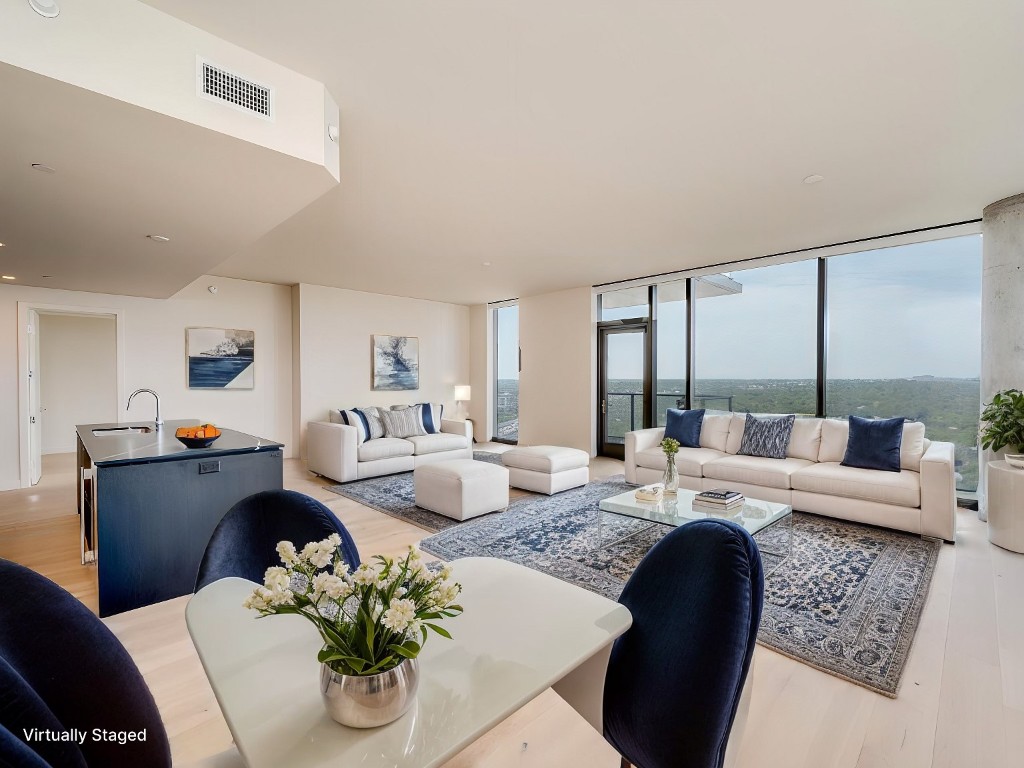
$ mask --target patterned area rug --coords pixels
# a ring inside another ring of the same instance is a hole
[[[764,611],[758,640],[764,645],[807,664],[890,697],[895,697],[923,608],[941,544],[908,534],[802,513],[793,514],[793,553],[766,582]],[[621,475],[552,496],[531,496],[515,500],[506,512],[488,515],[462,523],[414,508],[411,473],[353,483],[334,490],[386,513],[438,532],[420,542],[423,550],[446,560],[470,556],[500,557],[545,572],[616,600],[626,580],[646,553],[669,529],[660,525],[645,531],[646,522],[605,514],[602,539],[609,542],[634,531],[643,531],[624,542],[595,552],[598,501],[629,489]],[[781,524],[767,529],[755,537],[766,550],[780,551]],[[775,556],[764,555],[765,572],[770,572],[779,562]]]

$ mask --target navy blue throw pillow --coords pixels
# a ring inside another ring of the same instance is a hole
[[[705,409],[688,410],[668,409],[664,437],[678,440],[681,447],[696,448],[700,447],[699,441],[703,419],[705,414]]]
[[[873,420],[850,415],[849,420],[849,434],[847,448],[841,464],[845,466],[895,472],[900,472],[900,452],[905,419],[901,417],[891,419]]]

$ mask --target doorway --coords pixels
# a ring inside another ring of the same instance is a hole
[[[19,306],[20,331],[19,386],[21,485],[26,487],[38,485],[46,466],[63,466],[58,460],[76,451],[75,425],[79,424],[117,422],[120,414],[119,405],[123,399],[123,325],[120,311],[30,304],[21,302]]]
[[[612,321],[598,325],[599,367],[598,454],[623,459],[625,455],[625,436],[627,432],[651,426],[653,383],[650,375],[651,341],[648,321]]]

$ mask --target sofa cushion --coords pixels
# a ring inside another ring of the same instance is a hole
[[[729,431],[725,453],[736,455],[740,448],[746,420],[745,414],[734,414],[730,414],[730,422]]]
[[[739,455],[726,455],[721,458],[705,463],[703,467],[704,477],[715,479],[788,490],[792,487],[790,479],[794,472],[812,465],[811,461],[795,458],[776,459]]]
[[[699,448],[701,428],[705,413],[704,409],[687,410],[667,409],[664,439],[674,439],[679,442],[681,448]]]
[[[414,406],[403,407],[393,410],[382,411],[385,436],[393,438],[405,438],[420,435],[426,435],[422,417],[422,408],[419,404]]]
[[[679,474],[699,478],[703,476],[703,467],[707,462],[727,456],[724,452],[708,448],[691,448],[687,449],[680,449],[676,456],[675,461]],[[635,456],[637,466],[662,471],[666,468],[666,456],[659,446],[638,452]]]
[[[414,454],[415,446],[408,440],[396,438],[384,437],[362,443],[358,449],[358,461],[372,461],[391,458],[410,456]]]
[[[726,451],[732,417],[732,414],[705,414],[702,423],[700,435],[700,447],[713,449],[722,452]]]
[[[845,455],[849,432],[848,419],[829,418],[822,420],[821,446],[817,461],[841,463]],[[900,466],[902,470],[919,471],[922,457],[929,442],[925,437],[925,425],[920,422],[906,422],[903,427],[903,433],[900,450]]]
[[[822,419],[814,418],[799,418],[795,420],[787,451],[787,456],[817,462],[819,453],[822,434]]]
[[[849,419],[849,433],[847,447],[842,462],[842,466],[893,472],[900,472],[900,449],[903,433],[904,419],[898,418],[873,420],[851,415]]]
[[[889,472],[843,466],[837,462],[824,462],[810,465],[794,473],[791,479],[793,489],[813,493],[858,499],[908,507],[918,507],[920,503],[920,474],[912,471]]]
[[[786,454],[796,415],[790,415],[769,418],[765,417],[759,418],[747,413],[745,419],[744,431],[738,454],[742,455],[778,459],[786,459]]]
[[[447,433],[436,433],[424,435],[410,436],[405,441],[411,443],[414,447],[414,455],[423,455],[433,453],[469,448],[469,439],[462,435]]]
[[[503,466],[550,474],[582,468],[589,467],[590,456],[586,451],[568,447],[544,445],[513,448],[501,454]],[[660,448],[656,449],[661,452]]]

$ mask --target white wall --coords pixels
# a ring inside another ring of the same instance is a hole
[[[199,419],[285,443],[287,456],[293,455],[292,408],[292,293],[290,287],[225,278],[204,276],[168,300],[151,299],[4,285],[0,289],[0,490],[14,488],[20,485],[18,402],[18,301],[70,307],[97,307],[123,311],[125,342],[124,381],[126,393],[141,387],[153,388],[161,395],[164,419]],[[204,326],[255,330],[256,337],[255,386],[253,390],[208,391],[186,388],[185,327]],[[118,406],[120,420],[150,420],[153,416],[152,398],[138,398],[128,413]],[[215,284],[219,290],[214,296],[206,288]]]
[[[594,300],[590,286],[529,297],[519,297],[519,323],[522,364],[519,387],[519,441],[521,445],[556,444],[585,450],[593,455],[595,451],[596,389]]]
[[[368,293],[343,289],[302,284],[297,288],[298,304],[299,372],[302,430],[309,421],[326,420],[331,409],[425,402],[443,402],[446,416],[454,413],[453,386],[469,382],[470,309],[466,306]],[[371,390],[371,337],[375,334],[419,337],[420,390],[405,392],[375,392]]]
[[[8,0],[0,27],[0,61],[220,132],[324,166],[337,180],[339,176],[337,145],[324,139],[326,123],[339,124],[337,106],[321,83],[232,44],[136,0],[92,0],[67,4],[58,18],[47,20],[33,12],[26,1]],[[274,120],[266,120],[196,95],[196,56],[274,89]]]
[[[493,311],[486,305],[470,306],[470,377],[469,382],[472,388],[472,400],[469,406],[469,412],[474,424],[476,438],[482,442],[492,438],[494,425],[493,420],[494,401]]]
[[[41,448],[43,454],[71,452],[75,450],[74,428],[76,424],[118,421],[116,338],[116,323],[113,317],[80,315],[40,314],[38,327],[40,348],[40,361],[39,365],[41,418]]]

